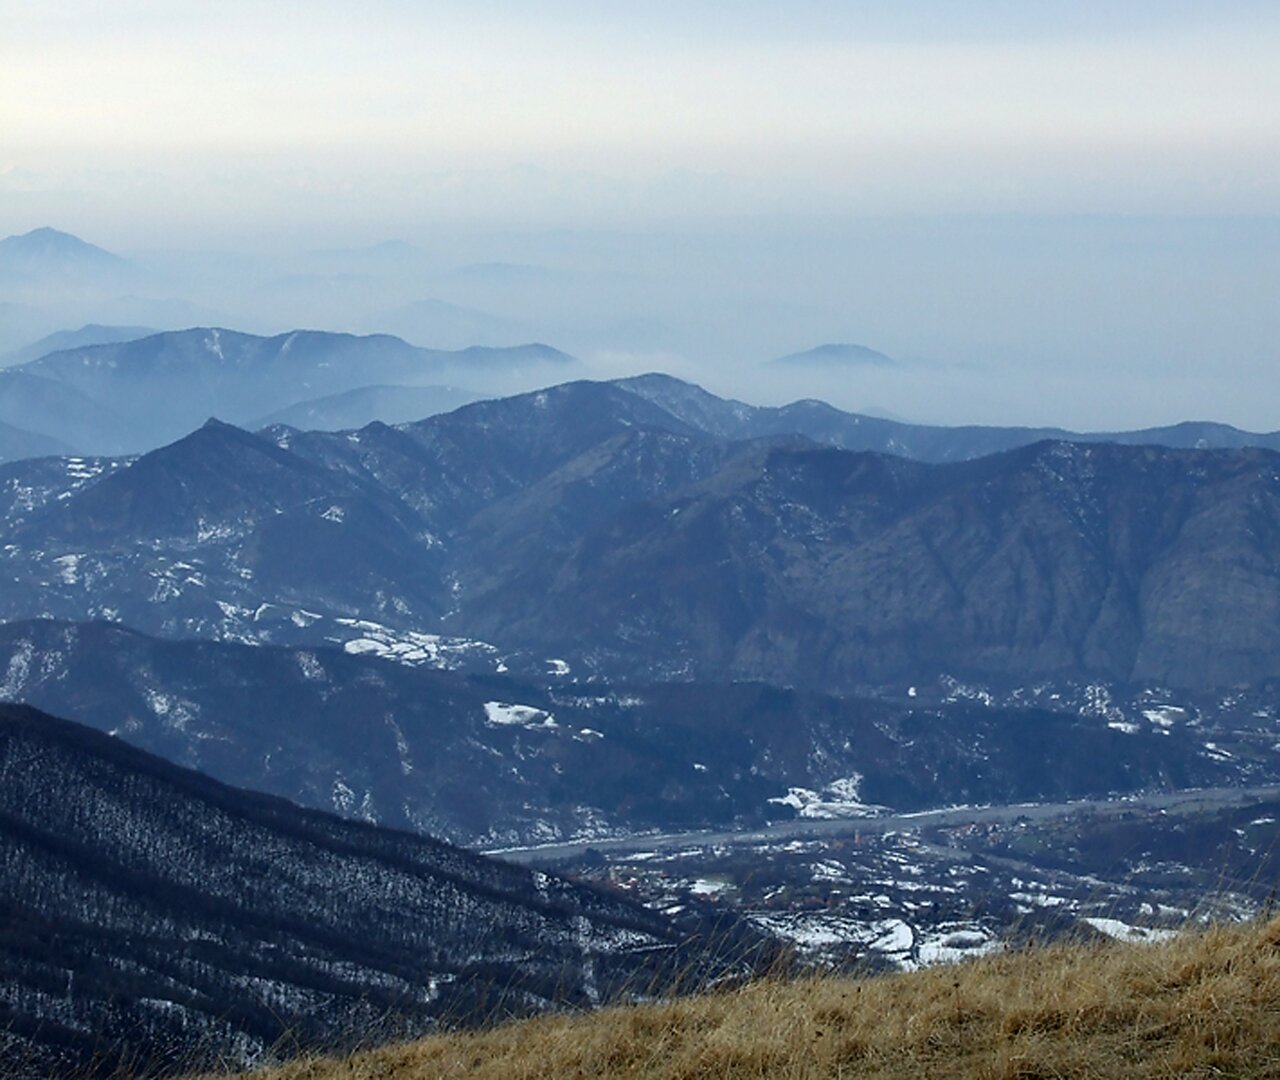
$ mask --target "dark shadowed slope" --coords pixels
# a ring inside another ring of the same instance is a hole
[[[579,539],[570,557],[543,556],[532,541],[507,556],[521,568],[501,585],[464,603],[449,624],[457,632],[538,647],[630,670],[641,656],[656,670],[832,686],[953,674],[1031,678],[1087,673],[1109,678],[1162,680],[1178,685],[1225,685],[1280,675],[1280,457],[1266,450],[1197,451],[1046,443],[956,466],[930,466],[877,455],[764,446],[684,490],[633,504]]]
[[[370,1031],[421,1030],[442,1016],[457,1021],[596,1000],[627,984],[643,984],[674,956],[680,935],[664,919],[629,903],[417,836],[363,826],[217,783],[93,731],[25,708],[4,706],[0,708],[0,908],[0,975],[5,1023],[0,1026],[0,1051],[11,1075],[56,1075],[90,1065],[105,1075],[119,1062],[145,1061],[148,1073],[178,1070],[196,1058],[247,1063],[287,1036],[286,1049],[367,1039]]]

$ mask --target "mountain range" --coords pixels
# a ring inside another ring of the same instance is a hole
[[[898,458],[765,444],[698,482],[656,498],[635,501],[561,550],[533,541],[508,552],[509,568],[498,584],[468,598],[444,624],[452,631],[594,660],[599,670],[627,669],[639,655],[666,672],[838,687],[934,675],[1050,677],[1087,676],[1188,685],[1230,685],[1280,674],[1280,656],[1270,643],[1280,627],[1275,537],[1280,529],[1280,458],[1268,450],[1193,452],[1048,442],[954,466],[925,466]]]
[[[480,402],[417,423],[334,434],[270,427],[257,436],[217,421],[138,459],[47,459],[0,466],[4,618],[110,618],[159,635],[271,641],[279,622],[255,617],[268,604],[307,619],[370,619],[399,631],[485,641],[499,651],[566,660],[577,672],[617,679],[755,679],[833,691],[889,680],[927,680],[947,673],[967,678],[1100,678],[1201,688],[1280,676],[1280,599],[1274,538],[1280,528],[1280,459],[1269,449],[1176,450],[1156,446],[1041,442],[974,460],[938,465],[820,445],[796,435],[741,440],[714,434],[722,419],[696,415],[706,398],[694,388],[678,413],[623,384],[573,383],[518,397]]]
[[[617,384],[652,401],[701,431],[736,440],[782,435],[801,435],[815,442],[849,450],[873,451],[933,463],[967,460],[1048,440],[1084,443],[1115,443],[1123,445],[1153,445],[1184,449],[1258,447],[1280,451],[1280,432],[1254,433],[1214,422],[1190,421],[1164,427],[1118,432],[1079,432],[1056,428],[921,425],[875,416],[845,412],[818,400],[803,400],[779,407],[759,407],[720,398],[691,384],[660,374],[649,374],[619,380]]]
[[[280,422],[305,429],[340,430],[373,422],[404,423],[454,408],[505,382],[559,373],[572,366],[571,358],[547,346],[473,347],[454,352],[421,349],[386,335],[358,336],[301,330],[268,338],[211,328],[133,336],[140,328],[87,326],[73,334],[55,335],[23,351],[23,356],[46,346],[66,346],[0,371],[0,421],[52,439],[83,454],[147,451],[179,437],[212,416],[252,429]],[[619,380],[617,386],[646,398],[698,431],[733,440],[794,434],[843,449],[870,450],[932,462],[965,460],[1047,439],[1195,448],[1258,446],[1280,449],[1280,433],[1254,434],[1225,425],[1196,422],[1134,432],[1080,433],[1048,428],[934,427],[845,412],[808,399],[780,407],[756,407],[718,397],[668,376],[648,375]],[[43,452],[35,441],[28,448],[15,443],[7,458]],[[445,380],[468,389],[444,389]]]
[[[75,406],[64,413],[46,408],[24,426],[58,439],[84,453],[118,453],[148,450],[180,436],[212,416],[244,424],[317,398],[388,384],[433,385],[458,375],[489,379],[497,372],[544,368],[552,370],[571,364],[571,358],[547,346],[531,345],[508,349],[468,348],[456,353],[426,351],[389,336],[355,337],[350,335],[299,331],[268,338],[211,328],[155,334],[138,339],[72,348],[0,371],[0,419],[13,422],[24,413],[33,380],[39,380],[48,395],[62,395]]]
[[[436,353],[390,338],[299,332],[269,338],[201,328],[61,350],[0,373],[0,535],[0,702],[0,761],[0,909],[0,1053],[34,1075],[117,1070],[141,1059],[160,1072],[200,1066],[202,1048],[242,1064],[261,1060],[286,1031],[299,1047],[334,1044],[380,1020],[387,1035],[661,989],[686,970],[695,985],[730,974],[759,939],[731,918],[719,929],[733,951],[697,960],[713,934],[698,903],[661,901],[658,910],[451,848],[450,841],[489,849],[863,816],[966,804],[1078,799],[1280,781],[1274,732],[1280,669],[1280,438],[1205,423],[1110,435],[985,428],[935,429],[841,412],[816,401],[754,408],[660,374],[460,403],[442,377],[572,363],[546,346]]]

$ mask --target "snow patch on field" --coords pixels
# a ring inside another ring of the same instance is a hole
[[[0,684],[0,700],[17,700],[26,688],[32,660],[34,656],[34,645],[28,640],[24,640],[17,645],[9,660],[4,682]]]
[[[147,687],[141,691],[152,713],[165,727],[184,732],[190,723],[199,717],[200,708],[197,703],[183,699],[178,696]]]
[[[1175,723],[1186,720],[1187,714],[1185,709],[1173,706],[1163,706],[1156,708],[1143,709],[1143,717],[1154,725],[1166,729],[1173,727]]]
[[[860,919],[838,912],[757,912],[749,915],[750,920],[770,934],[794,944],[801,952],[813,956],[838,947],[856,946],[867,953],[876,954],[900,968],[906,970],[976,954],[979,949],[991,950],[999,947],[980,926],[965,924],[952,924],[919,947],[916,930],[900,918]]]
[[[917,964],[921,967],[958,962],[962,960],[1001,951],[1004,947],[1002,942],[984,929],[979,927],[966,927],[957,929],[940,926],[934,932],[926,934],[916,947]]]
[[[1010,899],[1023,904],[1028,904],[1040,907],[1058,907],[1067,904],[1067,898],[1043,892],[1032,893],[1026,892],[1014,892],[1010,894]]]
[[[96,477],[104,471],[105,465],[99,461],[88,461],[79,457],[69,457],[64,460],[67,478],[74,480],[86,481]]]
[[[726,882],[717,880],[700,878],[694,881],[689,891],[696,895],[707,896],[713,896],[725,890],[729,886]]]
[[[915,933],[910,925],[899,919],[888,919],[878,926],[878,935],[869,947],[874,951],[889,954],[903,954],[911,950],[915,942]]]
[[[823,819],[852,818],[874,816],[885,811],[884,807],[862,802],[858,793],[863,776],[856,774],[833,781],[819,791],[800,787],[789,787],[786,795],[768,799],[768,803],[792,807],[803,818]]]
[[[311,652],[298,652],[295,657],[302,676],[309,681],[315,681],[320,682],[325,681],[326,677],[325,671],[317,656]]]
[[[1085,917],[1082,921],[1104,934],[1117,940],[1130,943],[1157,942],[1169,940],[1177,935],[1177,931],[1167,929],[1135,927],[1113,918]]]
[[[819,950],[825,947],[841,945],[858,938],[858,927],[845,918],[821,914],[789,913],[763,913],[752,915],[751,920],[772,935],[790,941],[802,950]]]
[[[372,656],[413,667],[422,666],[445,669],[457,668],[467,658],[482,654],[490,655],[496,653],[496,649],[486,643],[460,638],[449,638],[433,634],[393,629],[367,620],[341,618],[335,620],[336,624],[360,635],[342,643],[343,650],[351,655]]]
[[[62,583],[70,585],[76,584],[80,578],[79,563],[83,556],[79,554],[68,554],[53,559],[53,563],[58,569],[59,577]]]
[[[487,702],[484,706],[487,723],[491,726],[516,726],[531,730],[555,730],[560,726],[550,713],[530,706],[497,702]]]

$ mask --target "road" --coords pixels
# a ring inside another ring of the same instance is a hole
[[[1043,820],[1085,811],[1116,814],[1135,810],[1212,809],[1280,798],[1280,784],[1245,788],[1215,788],[1067,802],[973,807],[954,807],[914,813],[831,820],[795,819],[752,829],[640,835],[519,848],[491,849],[484,854],[526,865],[551,865],[579,858],[589,850],[615,854],[714,846],[756,845],[790,840],[921,829],[930,826],[1007,822],[1019,819]]]

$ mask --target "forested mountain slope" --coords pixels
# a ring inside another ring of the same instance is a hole
[[[0,861],[5,889],[0,927],[0,1054],[13,1075],[69,1075],[88,1066],[103,1076],[142,1060],[148,1073],[172,1071],[199,1059],[250,1062],[287,1037],[290,1049],[368,1039],[370,1031],[422,1030],[443,1017],[458,1022],[601,1000],[632,986],[660,986],[691,961],[680,946],[687,933],[635,904],[418,836],[361,825],[222,784],[149,755],[105,735],[19,706],[0,706]]]

